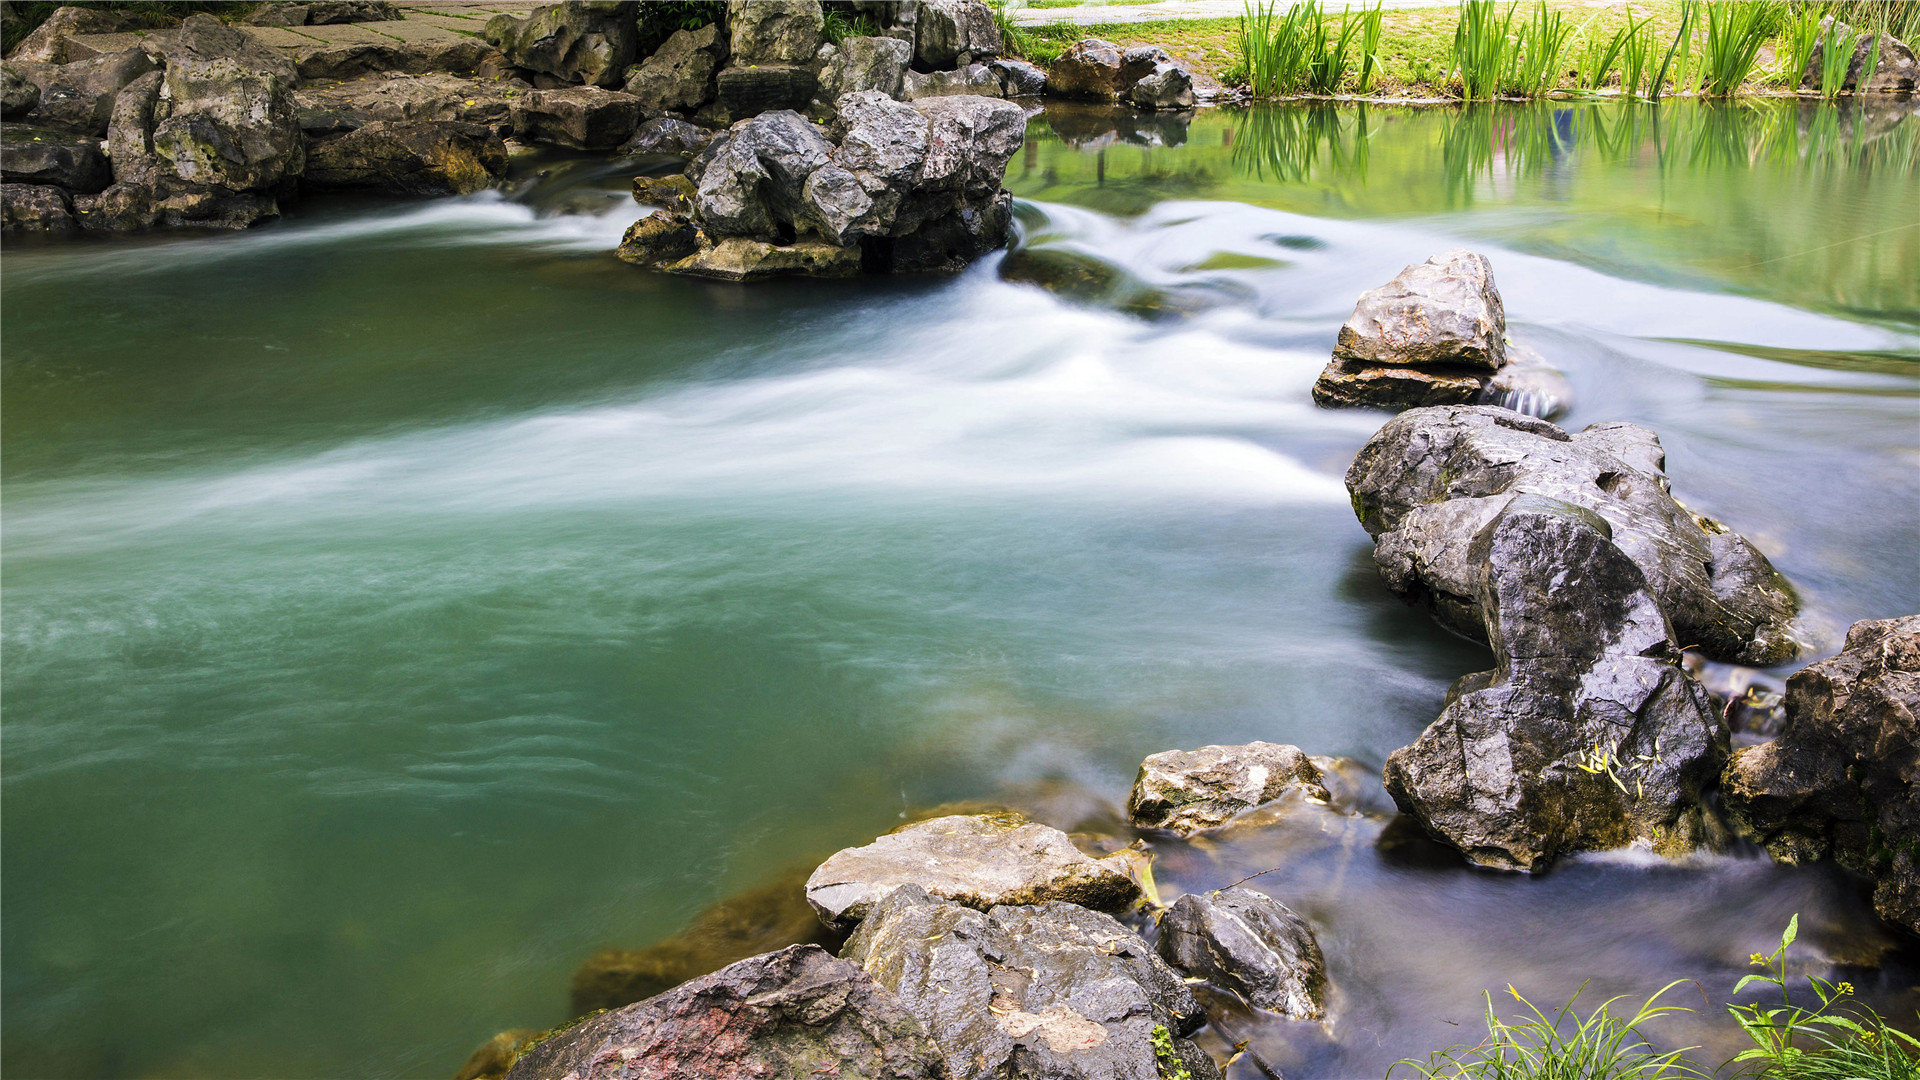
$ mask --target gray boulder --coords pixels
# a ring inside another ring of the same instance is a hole
[[[38,128],[20,124],[9,124],[0,129],[0,178],[9,184],[53,185],[75,193],[95,193],[105,188],[113,181],[112,170],[97,138],[49,128]]]
[[[910,70],[905,74],[902,97],[909,100],[946,96],[967,95],[998,97],[1003,94],[1003,84],[999,74],[984,63],[974,63],[958,69],[925,73]]]
[[[1166,751],[1144,759],[1128,800],[1129,817],[1137,827],[1163,829],[1186,835],[1222,824],[1243,812],[1295,792],[1323,804],[1330,799],[1320,764],[1293,745],[1258,742],[1236,746],[1208,745],[1193,751]]]
[[[372,190],[411,195],[461,195],[491,187],[507,173],[507,154],[503,141],[486,126],[448,121],[376,122],[315,144],[309,150],[303,183],[319,188]]]
[[[893,98],[901,98],[912,54],[911,44],[895,38],[866,36],[848,38],[839,44],[820,75],[818,94],[821,102],[830,105],[846,94],[874,91]]]
[[[936,896],[982,910],[1001,904],[1035,904],[1059,900],[1098,910],[1120,910],[1140,896],[1138,887],[1119,862],[1093,858],[1076,849],[1065,833],[1010,813],[940,817],[906,826],[865,846],[841,850],[819,866],[807,880],[806,898],[829,926],[848,927],[864,918],[889,893],[903,885],[915,885]]]
[[[764,112],[805,108],[815,95],[818,83],[813,67],[806,65],[745,65],[735,64],[720,71],[716,77],[717,110],[726,118],[748,118]],[[709,112],[704,109],[698,118],[704,120]]]
[[[1475,585],[1497,667],[1457,680],[1439,717],[1416,742],[1389,755],[1382,779],[1398,806],[1433,835],[1481,865],[1537,872],[1567,853],[1640,844],[1663,854],[1681,854],[1715,837],[1700,800],[1726,758],[1727,736],[1701,687],[1686,675],[1660,604],[1638,564],[1613,541],[1607,520],[1579,506],[1533,494],[1513,498],[1473,539],[1468,556],[1477,569]]]
[[[626,80],[625,91],[639,99],[648,113],[692,112],[714,98],[714,76],[726,58],[727,46],[718,24],[710,24],[695,30],[679,30],[669,37],[654,54],[631,71]]]
[[[1134,55],[1142,49],[1138,47],[1128,50],[1123,59],[1123,79],[1127,83],[1126,100],[1139,108],[1155,110],[1181,110],[1194,108],[1196,102],[1191,73],[1156,47],[1150,50],[1158,55],[1152,66],[1135,78],[1127,77],[1126,73],[1135,66]]]
[[[893,269],[907,271],[952,271],[1005,244],[1011,225],[1011,197],[1002,186],[1007,163],[1024,141],[1026,118],[1021,107],[1003,100],[981,97],[938,97],[913,104],[929,121],[929,147],[916,182],[903,199],[891,232]]]
[[[39,100],[40,92],[38,85],[26,75],[24,65],[17,65],[11,62],[0,62],[0,119],[11,120],[22,119],[32,112]]]
[[[577,150],[613,149],[625,143],[638,127],[643,111],[640,100],[628,94],[604,90],[596,86],[580,86],[553,90],[525,92],[512,101],[510,114],[514,135],[523,141],[550,144]]]
[[[1011,98],[1043,95],[1047,88],[1047,75],[1044,70],[1026,61],[1013,59],[999,59],[991,62],[989,66],[1001,80],[1003,96]]]
[[[1790,660],[1799,647],[1792,621],[1798,604],[1789,587],[1752,543],[1716,521],[1694,513],[1672,498],[1659,439],[1650,431],[1625,423],[1597,423],[1573,435],[1544,421],[1487,406],[1451,406],[1411,410],[1389,421],[1359,452],[1345,479],[1362,526],[1376,539],[1375,560],[1388,586],[1461,634],[1480,639],[1486,630],[1478,597],[1479,566],[1468,554],[1468,543],[1512,500],[1522,494],[1542,495],[1584,507],[1609,523],[1613,542],[1637,564],[1681,640],[1714,659],[1763,666]]]
[[[1362,295],[1351,318],[1341,328],[1330,363],[1313,386],[1315,401],[1324,406],[1373,406],[1395,408],[1471,403],[1491,375],[1506,364],[1504,307],[1494,283],[1490,263],[1482,256],[1456,248],[1407,267],[1386,285]]]
[[[19,183],[0,184],[0,231],[10,234],[25,233],[70,234],[79,229],[72,216],[72,206],[68,193],[60,187]]]
[[[1068,903],[993,907],[983,912],[933,898],[910,884],[887,895],[849,941],[842,956],[861,965],[925,1025],[944,1054],[950,1075],[1008,1080],[1162,1080],[1166,1075],[1154,1044],[1155,1029],[1164,1029],[1177,1060],[1165,1064],[1185,1068],[1194,1080],[1217,1080],[1219,1073],[1209,1057],[1185,1038],[1205,1023],[1204,1013],[1186,984],[1139,937],[1112,918]]]
[[[1315,1020],[1325,1016],[1327,981],[1324,958],[1310,927],[1297,913],[1269,897],[1241,886],[1208,893],[1190,893],[1179,898],[1160,918],[1159,952],[1173,967],[1228,991],[1252,1006],[1298,1020]]]
[[[802,208],[808,177],[827,162],[834,148],[820,129],[792,110],[777,110],[734,124],[725,139],[697,158],[690,173],[696,185],[695,207],[703,227],[712,236],[757,236],[791,231]]]
[[[484,37],[519,68],[549,75],[564,82],[603,87],[616,87],[636,58],[638,38],[635,3],[630,0],[563,0],[563,2],[533,9],[525,19],[506,14],[496,16],[485,24]]]
[[[1122,78],[1123,55],[1119,47],[1102,39],[1086,38],[1072,44],[1047,70],[1049,92],[1055,96],[1075,99],[1110,102],[1118,100],[1125,88]]]
[[[350,130],[376,121],[399,122],[444,121],[484,124],[499,134],[512,132],[511,107],[524,90],[483,80],[463,78],[448,74],[429,74],[420,76],[393,75],[375,76],[323,87],[311,87],[295,92],[296,107],[301,127],[308,132],[336,132]]]
[[[1907,44],[1885,33],[1862,33],[1829,15],[1822,19],[1819,33],[1800,84],[1801,90],[1820,91],[1823,55],[1829,43],[1837,43],[1838,47],[1852,49],[1841,90],[1851,92],[1898,92],[1914,90],[1920,77],[1920,64]],[[1862,87],[1861,80],[1877,43],[1878,55],[1873,74]]]
[[[632,136],[619,149],[620,153],[630,155],[645,154],[690,157],[705,149],[721,133],[674,118],[658,117],[641,123]]]
[[[270,190],[299,174],[304,164],[304,142],[293,95],[296,73],[285,59],[205,14],[188,17],[166,47],[165,75],[150,113],[154,127],[145,141],[157,159],[157,169],[185,183],[233,192]]]
[[[839,142],[828,165],[810,177],[804,191],[805,219],[812,230],[833,242],[844,244],[859,236],[885,236],[891,231],[904,195],[919,176],[928,152],[931,124],[923,112],[883,96],[880,91],[865,91],[844,97],[832,131]]]
[[[644,1001],[590,1017],[520,1051],[507,1075],[508,1080],[640,1080],[720,1080],[830,1076],[861,1080],[946,1080],[941,1052],[920,1022],[862,968],[809,943],[749,958]]]
[[[980,0],[919,0],[914,25],[914,62],[923,71],[942,71],[997,57],[1003,50],[1003,42],[991,9]]]
[[[728,30],[734,62],[739,66],[804,64],[813,60],[824,39],[824,14],[819,0],[735,0],[728,8]]]
[[[1804,668],[1787,680],[1784,729],[1776,740],[1736,752],[1722,777],[1722,796],[1737,828],[1765,845],[1779,861],[1794,864],[1829,858],[1874,882],[1873,904],[1882,917],[1912,933],[1920,935],[1920,860],[1915,840],[1920,834],[1920,661],[1920,616],[1854,623],[1839,655]]]
[[[59,65],[22,64],[13,66],[37,86],[37,101],[27,119],[30,124],[63,128],[97,137],[106,135],[115,98],[125,86],[155,68],[153,61],[141,50],[129,49],[118,53]]]
[[[135,23],[118,13],[89,6],[65,6],[56,9],[15,46],[8,56],[8,60],[60,64],[86,58],[90,50],[75,50],[71,39],[78,35],[124,32],[135,28]]]

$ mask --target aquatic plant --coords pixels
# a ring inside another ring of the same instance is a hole
[[[1487,1036],[1474,1046],[1457,1045],[1434,1053],[1424,1061],[1402,1060],[1393,1069],[1404,1067],[1424,1080],[1645,1080],[1700,1076],[1700,1072],[1685,1061],[1684,1054],[1694,1047],[1658,1052],[1640,1030],[1643,1025],[1666,1014],[1693,1011],[1684,1007],[1658,1004],[1661,997],[1686,980],[1678,980],[1663,987],[1626,1019],[1614,1015],[1613,1008],[1624,996],[1608,999],[1583,1018],[1573,1012],[1584,987],[1552,1015],[1545,1013],[1510,985],[1506,990],[1525,1010],[1514,1022],[1500,1019],[1490,993],[1485,995]]]
[[[1641,96],[1651,101],[1657,101],[1663,92],[1670,72],[1674,74],[1675,89],[1680,90],[1687,80],[1685,75],[1692,37],[1692,29],[1695,7],[1693,0],[1682,0],[1680,11],[1680,22],[1674,38],[1665,53],[1658,68],[1651,75]],[[1679,68],[1673,67],[1676,57],[1680,62]]]
[[[1305,87],[1311,93],[1329,95],[1336,93],[1344,80],[1351,61],[1350,54],[1354,40],[1360,28],[1359,21],[1344,17],[1337,39],[1332,37],[1324,16],[1317,4],[1310,7],[1313,12],[1309,56],[1306,68]]]
[[[1629,28],[1621,49],[1621,93],[1628,98],[1647,96],[1648,90],[1644,84],[1650,72],[1649,63],[1656,47],[1651,26],[1651,16],[1644,18],[1637,24],[1632,23],[1629,11]]]
[[[1715,96],[1731,96],[1742,86],[1754,69],[1760,48],[1774,33],[1783,13],[1777,4],[1763,0],[1750,0],[1743,3],[1710,3],[1706,5],[1707,16],[1706,35],[1702,53],[1702,62],[1706,91]]]
[[[1849,983],[1805,977],[1820,1005],[1810,1008],[1795,1005],[1788,992],[1786,951],[1798,935],[1798,915],[1794,915],[1772,954],[1754,954],[1750,961],[1762,971],[1744,976],[1735,986],[1734,995],[1755,982],[1777,987],[1783,1004],[1776,1007],[1756,1003],[1728,1006],[1729,1012],[1753,1045],[1728,1062],[1757,1068],[1761,1076],[1788,1076],[1810,1080],[1913,1080],[1920,1075],[1920,1040],[1889,1026],[1874,1010],[1854,1004],[1851,1017],[1841,1013],[1854,989]]]
[[[1516,54],[1504,91],[1515,96],[1535,97],[1542,96],[1554,88],[1560,69],[1560,61],[1572,29],[1565,24],[1562,12],[1548,7],[1544,0],[1537,0],[1530,18],[1522,25]]]
[[[1817,9],[1805,5],[1795,8],[1791,7],[1781,15],[1780,42],[1776,49],[1776,57],[1780,61],[1774,74],[1775,80],[1791,87],[1799,83],[1811,59],[1814,48],[1819,39],[1821,15]]]
[[[1277,16],[1272,2],[1258,7],[1248,0],[1241,25],[1240,44],[1249,89],[1257,96],[1272,96],[1298,92],[1307,85],[1309,67],[1319,49],[1324,49],[1327,38],[1324,16],[1315,3],[1295,3],[1282,15]]]
[[[1838,46],[1840,37],[1840,25],[1837,20],[1829,25],[1820,39],[1819,91],[1822,97],[1835,98],[1843,88],[1856,38],[1847,35],[1844,48]]]
[[[1510,5],[1503,16],[1497,13],[1494,0],[1462,0],[1453,45],[1454,68],[1461,81],[1463,96],[1470,100],[1491,99],[1499,92],[1502,81],[1512,62],[1515,44],[1510,34],[1517,5]]]
[[[1622,55],[1630,39],[1636,34],[1638,27],[1629,8],[1626,13],[1627,25],[1605,36],[1590,32],[1600,16],[1591,17],[1578,33],[1583,46],[1577,68],[1577,84],[1581,89],[1598,90],[1604,86],[1608,75]],[[1626,88],[1624,75],[1622,80],[1623,92]]]
[[[1372,9],[1363,8],[1356,17],[1361,25],[1361,49],[1360,66],[1356,81],[1356,92],[1364,94],[1371,90],[1376,67],[1380,66],[1379,45],[1382,34],[1383,2],[1377,2]]]

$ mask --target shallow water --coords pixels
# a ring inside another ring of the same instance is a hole
[[[1282,108],[1139,125],[1066,109],[1037,119],[1009,174],[1028,244],[1077,246],[1202,306],[1190,317],[1150,321],[997,279],[997,256],[952,279],[719,286],[640,275],[607,254],[634,215],[621,169],[563,168],[513,199],[312,203],[278,225],[237,236],[6,248],[4,303],[4,1067],[19,1076],[446,1076],[493,1031],[562,1020],[569,971],[595,947],[645,945],[721,895],[888,827],[908,808],[1062,779],[1118,802],[1145,753],[1264,737],[1377,765],[1433,718],[1448,682],[1488,659],[1383,592],[1339,477],[1381,415],[1315,410],[1306,392],[1356,294],[1438,249],[1465,243],[1491,255],[1516,337],[1566,370],[1578,398],[1567,424],[1633,419],[1662,433],[1678,495],[1752,536],[1802,589],[1823,652],[1851,620],[1920,611],[1920,118],[1906,112],[1674,104],[1476,111]],[[1739,854],[1676,867],[1588,857],[1535,881],[1472,871],[1375,817],[1301,820],[1226,844],[1162,845],[1162,889],[1208,888],[1283,862],[1258,882],[1318,925],[1342,1005],[1331,1031],[1236,1018],[1234,1031],[1293,1077],[1364,1075],[1472,1032],[1484,988],[1561,1000],[1588,977],[1610,995],[1698,977],[1717,1003],[1676,1038],[1721,1039],[1711,1016],[1744,962],[1798,910],[1810,925],[1804,961],[1882,959],[1849,975],[1881,1004],[1911,1008],[1916,957],[1873,927],[1854,884]]]

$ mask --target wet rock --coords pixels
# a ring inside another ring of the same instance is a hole
[[[355,188],[414,195],[467,194],[493,186],[507,171],[507,154],[503,141],[486,126],[448,121],[376,122],[343,135],[322,141],[311,146],[302,182],[321,188]]]
[[[40,93],[39,86],[25,75],[24,65],[17,65],[11,62],[0,62],[0,119],[11,120],[22,119],[32,112],[38,102]]]
[[[642,113],[641,101],[628,94],[603,90],[594,85],[561,89],[529,91],[514,99],[510,107],[510,116],[515,136],[524,141],[550,144],[577,150],[613,149],[623,144],[637,129]]]
[[[1121,866],[1110,860],[1095,860],[1076,849],[1064,833],[1013,814],[942,817],[906,826],[865,846],[839,851],[816,869],[807,881],[806,897],[828,926],[846,927],[861,920],[886,894],[903,885],[916,885],[936,896],[982,910],[1000,904],[1037,904],[1057,899],[1097,910],[1118,910],[1134,902],[1140,889]]]
[[[705,236],[682,214],[670,208],[636,220],[625,232],[616,253],[623,261],[651,268],[661,269],[699,254],[707,245]]]
[[[701,227],[712,236],[774,236],[778,225],[789,232],[801,208],[809,175],[826,163],[834,148],[820,129],[792,110],[777,110],[735,124],[724,139],[697,158],[690,173],[696,184],[695,206]]]
[[[563,0],[563,2],[533,9],[525,19],[506,14],[496,16],[485,24],[485,39],[503,53],[516,67],[552,76],[562,82],[614,88],[637,58],[638,34],[635,4],[630,0]]]
[[[161,176],[150,182],[116,183],[96,195],[75,197],[75,217],[85,231],[120,232],[157,228],[240,229],[279,214],[278,203],[272,195],[251,191],[234,191],[185,181],[173,176]]]
[[[1047,89],[1047,75],[1044,70],[1026,61],[1014,59],[997,59],[988,65],[1000,79],[1003,95],[1010,98],[1042,95]]]
[[[705,149],[720,133],[675,118],[661,117],[648,120],[640,124],[631,137],[619,149],[620,154],[631,155],[648,154],[690,157]]]
[[[1024,141],[1026,115],[1016,104],[993,98],[964,96],[935,98],[913,104],[929,121],[928,149],[918,177],[904,195],[891,230],[891,268],[902,272],[952,271],[1005,244],[1011,224],[1011,198],[1001,186],[1007,163]]]
[[[936,898],[909,884],[887,895],[849,941],[842,955],[858,963],[927,1026],[954,1076],[1041,1080],[1163,1080],[1152,1042],[1156,1026],[1167,1030],[1180,1061],[1195,1080],[1216,1080],[1219,1074],[1211,1059],[1185,1039],[1204,1023],[1204,1013],[1184,982],[1139,937],[1112,918],[1066,902],[992,907],[983,912]]]
[[[1111,42],[1095,38],[1085,38],[1075,43],[1047,69],[1049,92],[1056,96],[1076,99],[1109,102],[1119,100],[1124,87],[1121,72],[1123,63],[1121,50]]]
[[[333,132],[351,130],[371,122],[454,121],[487,125],[500,135],[511,130],[511,104],[520,94],[515,89],[480,80],[462,78],[448,74],[431,74],[421,76],[391,75],[375,76],[327,87],[302,89],[294,95],[300,123],[305,131]]]
[[[1240,886],[1209,893],[1190,893],[1178,899],[1160,919],[1159,954],[1177,969],[1235,994],[1250,1005],[1298,1020],[1316,1020],[1326,1013],[1326,974],[1324,958],[1310,927],[1297,913],[1265,895]]]
[[[976,63],[955,70],[924,73],[910,71],[905,74],[901,96],[908,100],[957,95],[974,95],[997,97],[1003,93],[1001,77],[984,63]]]
[[[1737,533],[1684,507],[1672,498],[1659,439],[1650,431],[1625,423],[1597,423],[1573,435],[1547,422],[1487,406],[1450,406],[1407,411],[1389,422],[1361,449],[1345,480],[1361,523],[1376,540],[1375,559],[1390,589],[1427,609],[1445,625],[1475,639],[1485,633],[1477,596],[1479,567],[1467,554],[1468,542],[1518,494],[1540,494],[1585,508],[1609,522],[1614,543],[1638,564],[1681,641],[1715,659],[1766,666],[1790,659],[1799,648],[1792,621],[1798,601],[1764,556]]]
[[[513,1029],[498,1033],[477,1049],[469,1057],[453,1080],[503,1080],[519,1055],[539,1033],[528,1029]]]
[[[66,129],[98,137],[106,134],[115,98],[124,87],[155,68],[153,61],[141,50],[129,49],[118,53],[60,65],[19,64],[14,66],[37,86],[37,102],[27,119],[29,123]]]
[[[1506,363],[1504,308],[1485,257],[1456,248],[1406,268],[1388,284],[1363,294],[1338,336],[1332,361],[1314,384],[1314,400],[1324,406],[1371,406],[1398,408],[1467,403],[1475,400],[1486,380]]]
[[[0,130],[0,177],[10,184],[54,185],[76,193],[95,193],[112,183],[112,171],[98,138],[52,129],[10,123]]]
[[[1736,752],[1721,781],[1724,801],[1738,828],[1762,842],[1781,862],[1800,863],[1830,857],[1874,882],[1874,906],[1882,917],[1912,933],[1920,934],[1920,786],[1920,631],[1920,616],[1854,623],[1839,655],[1804,668],[1786,681],[1785,728],[1775,741]]]
[[[1441,714],[1416,742],[1389,755],[1382,779],[1400,808],[1433,835],[1483,866],[1540,871],[1564,854],[1639,844],[1665,854],[1681,854],[1714,837],[1700,800],[1725,759],[1728,737],[1713,715],[1704,691],[1685,674],[1662,608],[1638,564],[1614,542],[1607,520],[1579,506],[1535,494],[1513,498],[1473,539],[1468,555],[1497,668],[1456,681]]]
[[[728,6],[728,32],[735,64],[745,67],[759,65],[798,65],[812,61],[824,40],[824,14],[819,0],[741,0]]]
[[[66,6],[58,8],[17,44],[8,56],[8,60],[62,64],[87,57],[75,54],[70,38],[80,35],[124,32],[135,28],[134,23],[120,14],[95,7]]]
[[[692,182],[683,174],[674,174],[666,176],[643,176],[634,178],[632,190],[633,196],[637,202],[684,214],[692,209],[692,198],[695,192]]]
[[[1330,799],[1319,765],[1296,746],[1258,742],[1237,746],[1208,745],[1193,751],[1168,751],[1145,758],[1127,803],[1130,817],[1137,827],[1166,829],[1185,835],[1219,825],[1244,811],[1295,792],[1324,803]]]
[[[714,98],[714,76],[727,56],[727,45],[718,24],[710,24],[695,30],[680,30],[669,36],[656,52],[632,71],[626,80],[625,91],[640,100],[643,109],[650,113],[692,112]]]
[[[919,0],[914,27],[914,64],[921,71],[942,71],[997,57],[1004,48],[991,8],[979,0]]]
[[[11,234],[20,233],[69,234],[79,229],[73,218],[70,198],[65,190],[57,186],[20,183],[0,183],[0,231]]]
[[[895,99],[902,96],[912,51],[910,43],[891,37],[848,37],[838,45],[832,58],[824,67],[819,82],[818,95],[821,102],[830,105],[846,94],[873,91]]]
[[[1502,407],[1534,417],[1550,420],[1562,415],[1571,407],[1572,395],[1570,384],[1560,371],[1536,360],[1523,361],[1516,358],[1490,378],[1480,390],[1476,399],[1477,403]]]
[[[674,273],[731,282],[742,282],[789,276],[832,277],[852,276],[862,268],[860,251],[817,241],[801,240],[786,245],[742,237],[728,237],[694,256],[664,268]]]
[[[750,117],[769,111],[801,109],[814,97],[818,82],[811,68],[798,65],[762,65],[753,67],[731,66],[722,70],[716,78],[718,104],[726,115],[734,118]]]
[[[1849,92],[1886,92],[1913,91],[1920,76],[1920,64],[1907,44],[1885,33],[1862,33],[1828,15],[1821,20],[1820,30],[1800,84],[1801,90],[1820,91],[1824,52],[1830,42],[1851,43],[1852,54],[1840,89]],[[1874,73],[1865,86],[1859,84],[1878,42],[1878,57]]]
[[[741,961],[651,999],[586,1019],[522,1052],[507,1075],[512,1080],[638,1080],[736,1080],[747,1077],[796,1078],[835,1076],[856,1080],[945,1080],[941,1052],[922,1025],[857,964],[835,958],[815,945],[800,945]]]
[[[292,90],[297,76],[287,61],[243,34],[204,14],[188,17],[166,47],[166,71],[150,115],[155,126],[145,140],[161,171],[186,184],[232,191],[266,191],[299,174],[304,165],[304,142]]]

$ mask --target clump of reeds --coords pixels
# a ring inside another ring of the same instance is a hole
[[[1682,1057],[1687,1049],[1658,1052],[1640,1031],[1643,1024],[1667,1014],[1692,1010],[1658,1003],[1659,999],[1681,982],[1674,982],[1651,997],[1629,1019],[1616,1016],[1611,1009],[1622,997],[1609,998],[1584,1018],[1572,1012],[1580,993],[1550,1016],[1509,986],[1507,992],[1525,1008],[1515,1021],[1502,1020],[1494,1009],[1490,993],[1486,997],[1486,1038],[1474,1046],[1456,1046],[1431,1054],[1424,1062],[1408,1060],[1396,1064],[1395,1069],[1405,1067],[1424,1080],[1654,1080],[1700,1075]]]
[[[1537,0],[1526,19],[1515,23],[1519,8],[1517,1],[1501,12],[1493,0],[1462,0],[1453,46],[1454,71],[1460,79],[1463,96],[1471,100],[1491,99],[1497,96],[1539,97],[1556,88],[1562,59],[1571,31],[1560,12],[1549,8],[1544,0]]]
[[[1713,96],[1730,97],[1744,84],[1756,65],[1760,48],[1774,33],[1784,13],[1778,5],[1760,0],[1743,3],[1707,3],[1706,37],[1701,55],[1705,91]]]
[[[1377,65],[1382,8],[1363,9],[1356,15],[1344,8],[1338,29],[1318,4],[1308,0],[1295,3],[1280,15],[1272,3],[1259,5],[1247,0],[1240,28],[1240,70],[1236,72],[1257,97],[1304,93],[1327,95],[1338,93],[1356,64],[1360,65],[1356,86],[1363,92],[1369,88]]]

